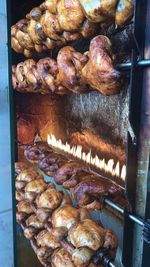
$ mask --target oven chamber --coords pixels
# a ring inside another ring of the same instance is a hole
[[[119,133],[120,139],[126,143],[126,173],[125,188],[128,199],[132,208],[133,218],[142,218],[145,224],[150,217],[150,189],[149,184],[150,180],[149,173],[149,151],[150,129],[150,121],[149,117],[150,107],[150,72],[150,49],[149,45],[150,41],[150,31],[148,24],[150,17],[150,0],[140,2],[136,1],[134,18],[133,35],[133,42],[132,53],[130,62],[121,64],[119,68],[129,79],[129,89],[125,88],[120,96],[106,99],[97,93],[91,93],[86,96],[77,96],[73,94],[63,98],[66,109],[65,117],[72,105],[76,108],[71,113],[75,121],[74,113],[78,111],[75,106],[83,105],[83,109],[79,109],[80,114],[76,115],[80,117],[80,127],[88,127],[99,126],[100,121],[96,119],[101,111],[101,123],[105,123],[105,114],[107,111],[104,105],[112,104],[115,111],[116,105],[121,116],[116,113],[114,119],[116,121],[113,126],[109,124],[113,129],[116,127]],[[33,266],[41,266],[31,248],[29,243],[24,237],[20,228],[15,222],[15,197],[14,160],[21,160],[21,155],[18,151],[17,142],[14,142],[16,134],[16,118],[15,109],[21,102],[28,101],[28,96],[21,95],[14,93],[11,87],[11,63],[15,64],[25,58],[11,51],[9,33],[10,26],[19,19],[23,17],[32,7],[38,5],[42,1],[36,1],[33,3],[13,0],[10,5],[9,1],[2,3],[2,9],[7,19],[4,27],[8,32],[8,36],[5,36],[6,42],[8,37],[9,46],[4,47],[5,53],[3,57],[4,62],[9,61],[8,66],[2,66],[2,70],[8,72],[9,76],[1,77],[3,83],[1,83],[2,93],[2,120],[8,119],[9,124],[5,126],[5,131],[1,131],[1,143],[5,138],[6,130],[9,134],[5,151],[1,150],[0,157],[1,164],[7,165],[11,163],[11,170],[6,174],[7,178],[13,189],[11,194],[11,187],[9,194],[12,195],[13,217],[13,225],[14,241],[11,248],[14,252],[14,266],[22,267]],[[104,226],[112,228],[117,234],[119,242],[119,246],[115,263],[106,263],[106,266],[148,267],[148,261],[150,248],[149,244],[150,239],[149,234],[149,225],[144,227],[130,218],[128,210],[124,210],[122,216],[115,216],[113,212],[104,209],[101,211],[95,211],[91,213],[95,220],[101,220]],[[95,106],[99,100],[102,106],[97,106],[93,113],[89,104],[94,102]],[[81,50],[85,51],[88,46],[88,42],[82,42],[80,45]],[[65,128],[70,129],[70,125],[67,123],[61,133],[57,132],[63,137],[66,133]],[[128,127],[126,119],[130,121],[130,128]],[[5,157],[10,161],[5,163]],[[50,176],[44,178],[51,180]],[[123,112],[127,113],[123,118]],[[88,121],[88,115],[92,116]],[[2,173],[5,175],[5,168]],[[143,236],[143,227],[145,236]],[[57,54],[56,50],[53,55]],[[79,44],[76,44],[77,49]],[[123,109],[120,108],[123,104]],[[63,188],[59,187],[60,191]],[[5,80],[5,87],[3,86]],[[11,153],[9,152],[11,146]]]

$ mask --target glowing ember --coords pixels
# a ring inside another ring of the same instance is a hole
[[[125,180],[126,176],[126,166],[124,165],[120,171],[120,165],[118,161],[115,167],[114,165],[114,161],[115,160],[111,159],[106,163],[105,159],[101,160],[97,155],[94,157],[92,157],[91,152],[90,150],[90,152],[86,154],[86,153],[82,151],[82,146],[78,145],[79,146],[72,146],[72,147],[66,142],[64,145],[61,140],[57,140],[54,135],[50,134],[52,135],[48,135],[47,141],[49,145],[59,149],[65,152],[66,153],[70,154],[77,158],[81,159],[85,162],[91,165],[95,166],[101,170],[106,171],[104,172],[112,174],[112,176],[120,177],[123,180]]]

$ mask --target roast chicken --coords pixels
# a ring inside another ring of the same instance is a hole
[[[115,23],[119,26],[123,26],[132,18],[134,6],[133,4],[133,0],[113,0],[109,1],[105,0],[94,0],[87,0],[45,0],[45,2],[38,7],[32,9],[30,13],[26,15],[26,18],[19,21],[11,27],[11,37],[12,47],[16,52],[20,53],[24,53],[25,56],[30,58],[35,51],[39,53],[47,49],[53,49],[54,47],[66,44],[67,42],[77,40],[83,38],[88,38],[101,31],[104,27],[107,28],[109,24]]]
[[[18,200],[17,209],[17,221],[21,226],[24,232],[25,237],[30,240],[32,246],[36,254],[42,265],[46,267],[55,266],[72,266],[83,267],[90,266],[88,267],[101,266],[93,262],[93,256],[97,250],[107,248],[110,253],[116,250],[117,244],[117,239],[113,231],[108,229],[105,229],[92,220],[87,209],[73,207],[70,197],[66,196],[61,192],[57,191],[53,183],[45,182],[42,176],[38,175],[36,171],[30,169],[26,169],[19,173],[16,179],[16,183],[17,192],[22,195],[22,200]],[[34,198],[26,198],[26,194],[34,192]]]
[[[115,248],[117,247],[117,240],[112,230],[106,230],[90,219],[83,219],[79,224],[79,222],[73,225],[68,234],[70,240],[73,246],[74,246],[77,248],[83,247],[87,247],[92,250],[95,251],[100,247]]]
[[[39,163],[39,167],[46,175],[50,176],[54,176],[55,172],[65,163],[67,159],[65,157],[53,152],[54,153],[49,154],[48,156],[43,158]]]
[[[51,153],[52,153],[52,149],[49,147],[43,144],[38,144],[30,146],[29,146],[24,150],[24,154],[28,161],[32,163],[37,163]]]
[[[16,162],[15,165],[15,176],[18,176],[19,173],[27,169],[27,167],[25,163],[21,162]]]
[[[55,174],[54,177],[55,180],[57,184],[59,184],[63,185],[64,188],[70,188],[74,186],[80,181],[80,177],[82,177],[90,173],[88,167],[75,161],[68,161],[59,168],[58,169]]]
[[[42,193],[42,194],[38,196],[36,200],[36,204],[38,208],[45,208],[52,209],[52,210],[57,208],[61,202],[63,197],[61,193],[62,192],[60,192],[53,188],[48,188],[47,190]]]
[[[91,177],[82,181],[78,184],[72,189],[72,193],[73,197],[77,200],[77,203],[81,206],[87,205],[95,201],[95,199],[97,199],[102,202],[102,198],[106,196],[108,196],[112,198],[119,195],[121,196],[122,192],[119,187],[103,178],[100,178],[94,175]]]
[[[96,90],[105,95],[111,95],[119,93],[120,89],[121,89],[122,79],[119,71],[115,70],[113,64],[113,60],[114,56],[112,52],[112,48],[111,43],[108,37],[100,35],[92,39],[89,51],[84,54],[75,51],[73,47],[68,46],[61,49],[58,54],[57,61],[53,60],[49,58],[41,59],[36,63],[33,59],[29,59],[13,67],[12,76],[13,84],[13,88],[19,92],[48,93],[64,94],[70,91],[77,93],[85,93],[91,90]]]
[[[73,225],[81,220],[85,219],[86,218],[90,218],[90,216],[87,210],[85,209],[77,209],[73,207],[70,205],[65,205],[67,206],[63,206],[55,210],[52,215],[52,223],[53,227],[64,227],[68,229],[68,231],[71,227]]]

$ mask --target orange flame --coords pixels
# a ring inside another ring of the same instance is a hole
[[[94,157],[91,155],[91,151],[90,150],[87,154],[81,150],[83,149],[81,145],[73,146],[72,147],[66,142],[64,145],[61,140],[57,140],[53,134],[50,135],[48,135],[47,140],[48,144],[65,152],[66,153],[70,154],[77,158],[78,158],[91,165],[95,166],[101,170],[105,171],[107,173],[111,173],[113,177],[114,176],[119,177],[124,181],[126,177],[126,167],[124,164],[123,166],[121,170],[120,171],[120,167],[119,160],[117,163],[115,167],[114,165],[114,161],[115,160],[111,159],[106,163],[105,159],[101,160],[97,155]]]

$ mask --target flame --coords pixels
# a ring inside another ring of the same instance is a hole
[[[73,146],[72,147],[66,142],[64,145],[61,140],[57,140],[53,134],[50,135],[48,135],[47,140],[48,144],[65,152],[66,153],[73,155],[73,156],[82,160],[85,162],[98,168],[101,170],[105,171],[106,173],[113,174],[111,175],[115,177],[119,177],[124,181],[125,181],[126,175],[126,167],[124,164],[121,170],[120,166],[119,161],[117,162],[116,166],[114,166],[115,164],[113,159],[111,159],[106,163],[105,159],[98,159],[100,158],[96,155],[94,158],[91,154],[91,152],[90,150],[87,154],[81,150],[83,149],[81,145]]]

